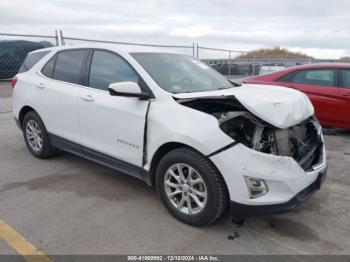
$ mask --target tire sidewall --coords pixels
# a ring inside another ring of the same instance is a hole
[[[48,137],[46,129],[43,123],[38,114],[33,111],[30,111],[25,115],[23,120],[22,129],[24,137],[25,142],[30,152],[35,156],[39,158],[46,158],[47,153],[50,149],[50,146]],[[34,120],[39,126],[42,134],[43,144],[42,148],[38,151],[33,150],[33,149],[29,143],[26,133],[26,127],[29,120]]]
[[[168,153],[160,162],[157,169],[156,174],[156,184],[157,190],[166,207],[175,217],[184,222],[191,225],[198,226],[208,224],[210,223],[217,213],[218,201],[218,192],[215,183],[212,172],[216,171],[210,166],[209,161],[204,161],[194,156],[190,150],[179,151],[175,150],[175,151]],[[183,163],[189,165],[195,169],[202,177],[205,183],[207,190],[207,202],[203,210],[196,214],[190,215],[185,214],[178,210],[169,200],[166,194],[164,186],[164,177],[169,167],[177,163]]]

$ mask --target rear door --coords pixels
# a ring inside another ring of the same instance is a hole
[[[308,69],[306,70],[301,70],[294,73],[289,80],[287,86],[298,90],[308,95],[315,109],[315,114],[320,120],[323,125],[334,125],[338,120],[339,99],[338,94],[338,75],[336,69]]]
[[[76,143],[80,143],[80,134],[78,114],[78,104],[79,94],[82,82],[83,66],[86,62],[88,51],[87,49],[73,49],[59,52],[48,61],[41,71],[42,76],[36,84],[35,95],[40,116],[42,117],[49,133]]]
[[[339,70],[340,74],[340,78],[339,97],[339,107],[338,116],[339,122],[343,127],[350,128],[350,69],[341,69]]]

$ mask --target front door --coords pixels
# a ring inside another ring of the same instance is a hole
[[[116,96],[111,96],[108,91],[108,85],[111,83],[127,81],[139,82],[140,78],[133,68],[120,56],[112,52],[100,50],[93,50],[90,55],[90,64],[89,73],[86,79],[85,87],[81,88],[79,103],[79,112],[81,135],[81,143],[84,148],[86,154],[94,154],[105,159],[109,159],[109,157],[142,167],[143,149],[144,133],[147,109],[149,101],[141,100],[133,98]]]

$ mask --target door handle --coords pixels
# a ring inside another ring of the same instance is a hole
[[[38,83],[40,84],[36,85],[36,87],[41,89],[45,88],[45,85],[42,83]]]
[[[94,101],[94,100],[93,96],[89,95],[85,95],[80,98],[85,101],[90,102]]]

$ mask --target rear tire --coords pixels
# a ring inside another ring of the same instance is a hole
[[[220,173],[206,157],[195,151],[188,148],[179,148],[167,153],[161,160],[156,171],[156,186],[162,200],[169,211],[173,215],[178,219],[187,224],[194,226],[201,226],[213,223],[216,220],[223,214],[226,209],[228,201],[228,194],[226,185]]]
[[[51,145],[49,140],[47,131],[41,119],[38,114],[34,111],[29,111],[24,117],[22,125],[22,129],[24,137],[24,139],[29,150],[34,156],[38,158],[43,159],[49,158],[53,156],[55,152],[55,148]]]

